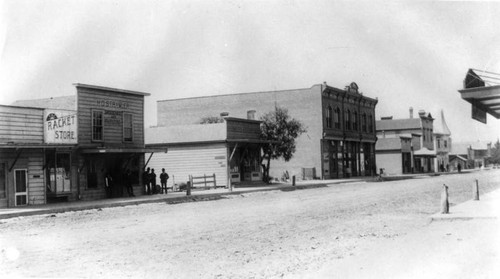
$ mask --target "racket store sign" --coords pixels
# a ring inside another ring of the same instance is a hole
[[[76,111],[54,110],[45,110],[44,117],[44,137],[45,143],[68,144],[78,144],[77,123],[77,115]]]

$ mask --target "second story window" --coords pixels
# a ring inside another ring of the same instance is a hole
[[[444,147],[447,148],[447,140],[445,140],[444,143]]]
[[[353,130],[357,131],[358,129],[358,114],[356,110],[354,113],[354,114],[352,122],[353,124]]]
[[[351,130],[351,123],[350,114],[351,114],[350,110],[346,110],[345,113],[345,129],[347,130]]]
[[[363,113],[362,118],[362,130],[363,132],[367,132],[367,118],[366,113]]]
[[[440,140],[438,138],[437,143],[437,147],[440,148],[441,148],[440,144]]]
[[[338,107],[335,109],[334,116],[334,124],[335,128],[340,129],[340,110]]]
[[[333,111],[331,107],[332,106],[328,106],[326,118],[326,124],[327,128],[332,128],[332,117]]]
[[[368,127],[369,133],[372,133],[373,131],[373,119],[372,115],[369,115],[368,118]]]
[[[99,110],[93,110],[92,113],[92,141],[103,141],[103,111]]]
[[[132,114],[128,113],[124,113],[123,116],[123,141],[128,142],[134,141],[133,140],[133,119]]]

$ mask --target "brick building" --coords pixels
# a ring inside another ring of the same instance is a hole
[[[280,179],[285,172],[303,179],[321,178],[325,179],[358,176],[373,175],[375,167],[375,107],[378,101],[365,96],[359,92],[357,84],[352,83],[344,89],[335,88],[324,84],[315,85],[310,88],[224,95],[167,100],[157,101],[158,126],[172,126],[198,124],[203,117],[218,116],[222,113],[227,114],[231,117],[244,118],[250,113],[257,119],[262,115],[273,110],[276,105],[288,109],[290,116],[302,122],[308,131],[297,139],[297,148],[293,158],[288,163],[278,159],[271,162],[270,176]]]

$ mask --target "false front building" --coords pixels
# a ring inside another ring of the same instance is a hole
[[[131,171],[130,180],[135,189],[135,194],[141,194],[140,175],[144,166],[144,153],[158,151],[144,148],[144,97],[150,95],[146,93],[90,85],[76,84],[77,96],[56,97],[47,99],[18,101],[11,106],[0,106],[0,154],[0,207],[10,207],[31,204],[42,204],[54,201],[82,199],[86,200],[106,198],[104,178],[107,173],[114,179],[110,190],[111,197],[123,197],[124,174],[127,170]]]
[[[382,120],[376,121],[376,127],[378,139],[377,144],[377,167],[383,170],[384,173],[393,174],[397,174],[419,172],[434,172],[436,153],[434,146],[433,119],[430,113],[427,115],[425,111],[421,110],[418,117],[413,118],[413,108],[410,108],[410,118],[402,119],[394,119],[391,117],[382,117]]]
[[[375,172],[375,107],[378,101],[365,96],[359,92],[357,84],[353,83],[343,89],[334,88],[325,84],[315,85],[310,88],[290,90],[260,92],[190,98],[157,101],[158,127],[199,124],[205,117],[216,117],[223,113],[235,118],[246,118],[250,113],[256,120],[266,113],[273,111],[276,106],[286,108],[290,116],[302,122],[308,131],[297,139],[296,151],[291,161],[275,160],[271,161],[270,177],[280,178],[286,173],[290,177],[294,175],[300,179],[319,179],[341,178],[355,176],[372,176]]]

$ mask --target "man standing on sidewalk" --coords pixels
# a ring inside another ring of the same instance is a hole
[[[148,196],[151,192],[150,183],[150,176],[149,171],[150,173],[150,168],[148,167],[143,173],[142,177],[142,181],[144,186],[144,194],[148,194]]]
[[[169,176],[165,171],[164,167],[163,169],[162,167],[162,173],[160,175],[161,189],[163,194],[163,190],[165,191],[164,193],[167,194],[167,183]]]

